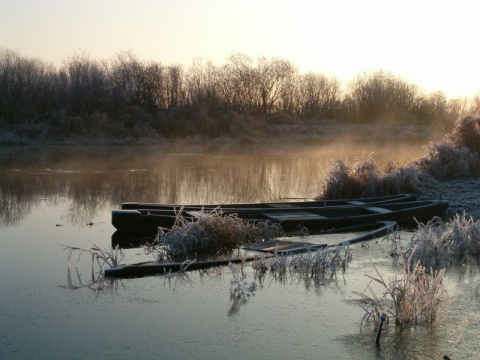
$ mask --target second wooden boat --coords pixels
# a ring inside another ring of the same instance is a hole
[[[253,210],[281,208],[315,208],[319,207],[368,205],[388,203],[413,201],[417,200],[416,196],[412,194],[397,194],[395,195],[361,198],[338,200],[314,200],[300,201],[278,202],[256,203],[242,203],[220,204],[206,204],[202,205],[196,204],[189,204],[185,205],[179,204],[141,203],[133,202],[125,202],[121,204],[121,209],[128,210],[138,210],[144,209],[161,210],[178,210],[182,208],[187,210],[210,209],[214,209],[218,208],[224,210],[226,209],[233,210],[254,209]]]
[[[346,206],[305,209],[249,209],[235,212],[243,221],[258,223],[269,221],[280,224],[287,231],[295,230],[299,225],[306,227],[311,231],[318,231],[377,222],[378,221],[393,221],[406,226],[415,226],[417,222],[426,222],[436,216],[443,217],[448,207],[448,201],[440,200],[430,200],[428,201],[417,201],[394,203],[386,203],[379,206],[366,205],[358,206]],[[112,223],[115,228],[123,232],[137,235],[144,234],[156,234],[159,227],[168,228],[174,226],[178,217],[168,211],[151,209],[147,210],[137,209],[139,210],[112,210]],[[208,212],[193,210],[181,213],[185,221],[194,221],[209,215]]]

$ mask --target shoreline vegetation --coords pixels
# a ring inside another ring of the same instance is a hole
[[[426,156],[403,165],[391,161],[386,164],[383,170],[379,169],[371,153],[358,158],[354,164],[346,164],[341,160],[332,161],[331,166],[328,170],[323,191],[318,198],[323,199],[332,199],[389,195],[400,193],[415,193],[421,198],[435,198],[449,200],[450,204],[447,213],[447,217],[452,218],[456,215],[466,214],[476,219],[480,219],[480,117],[467,116],[456,121],[453,130],[437,143],[430,142],[427,146],[428,152]]]
[[[335,78],[316,73],[302,73],[288,60],[261,57],[255,60],[243,54],[233,54],[220,66],[208,61],[195,60],[187,69],[177,65],[165,65],[153,60],[143,61],[131,52],[121,52],[109,59],[96,60],[83,53],[73,54],[58,68],[39,59],[27,57],[6,48],[0,48],[0,145],[61,144],[160,144],[175,142],[248,144],[301,141],[314,144],[333,137],[344,137],[347,132],[353,140],[366,141],[372,137],[377,138],[385,137],[386,141],[431,140],[428,136],[451,132],[456,119],[480,113],[480,92],[470,98],[448,98],[441,92],[428,93],[395,75],[381,70],[360,74],[344,85]],[[386,134],[372,135],[372,129],[390,129]]]

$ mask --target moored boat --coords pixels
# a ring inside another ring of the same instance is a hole
[[[414,201],[418,199],[412,194],[396,194],[396,195],[362,198],[356,198],[340,200],[314,200],[298,201],[278,202],[256,203],[242,203],[220,204],[206,204],[202,205],[196,204],[189,204],[185,205],[179,204],[141,203],[133,202],[125,202],[121,204],[121,209],[126,210],[146,209],[159,210],[170,210],[183,208],[188,210],[199,209],[231,209],[236,210],[247,209],[292,208],[292,207],[309,208],[337,206],[351,206],[373,204]]]
[[[292,231],[300,225],[306,227],[311,231],[319,231],[382,221],[395,221],[401,225],[414,226],[417,222],[426,222],[436,216],[443,217],[448,206],[448,201],[442,200],[417,201],[351,206],[333,206],[321,208],[279,208],[220,210],[226,214],[235,214],[244,221],[258,223],[269,221],[280,224],[287,231]],[[174,226],[180,214],[169,210],[143,209],[134,210],[112,210],[112,223],[115,228],[123,232],[134,234],[156,234],[159,227],[168,228]],[[194,221],[208,214],[208,210],[204,211],[183,209],[181,215],[185,221]]]

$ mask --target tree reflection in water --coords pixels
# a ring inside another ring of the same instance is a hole
[[[114,151],[110,149],[103,153],[91,151],[65,151],[58,150],[43,150],[38,153],[25,152],[13,157],[0,157],[0,225],[9,226],[18,224],[36,206],[43,201],[50,205],[69,204],[65,219],[70,223],[79,225],[87,219],[94,219],[97,212],[109,210],[127,201],[188,204],[271,201],[278,198],[301,196],[313,196],[318,193],[316,185],[308,189],[302,188],[302,184],[310,185],[304,179],[318,179],[319,170],[318,166],[306,166],[305,161],[302,157],[269,157],[254,155],[165,154],[159,153],[130,152],[126,150]]]
[[[49,205],[69,205],[64,217],[68,222],[77,225],[91,221],[98,213],[119,207],[121,203],[130,201],[193,204],[279,201],[289,198],[309,198],[319,195],[325,170],[331,160],[341,158],[348,162],[348,153],[351,160],[363,153],[366,149],[341,145],[341,150],[329,144],[323,147],[318,145],[314,147],[284,150],[265,148],[242,149],[240,153],[229,150],[217,150],[211,153],[205,153],[197,149],[196,153],[167,153],[163,147],[94,147],[90,148],[64,147],[50,147],[32,150],[14,151],[10,154],[0,154],[0,225],[8,226],[16,225],[40,203],[45,201]],[[382,152],[376,149],[376,160],[381,163],[386,158],[391,159],[390,150]]]

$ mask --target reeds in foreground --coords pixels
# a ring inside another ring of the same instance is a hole
[[[289,256],[282,254],[275,253],[274,256],[260,256],[252,262],[252,268],[254,269],[256,277],[261,281],[268,270],[276,279],[284,280],[287,275],[287,271],[293,275],[297,274],[304,278],[318,277],[329,278],[335,278],[339,269],[344,273],[348,262],[352,259],[352,255],[348,246],[337,246],[336,248],[324,249],[320,249],[313,251],[309,251],[306,253]]]
[[[367,321],[371,320],[378,322],[380,314],[385,313],[394,318],[397,325],[405,325],[423,323],[432,323],[436,318],[439,304],[445,300],[446,292],[442,283],[445,270],[444,269],[436,271],[432,269],[428,272],[426,267],[417,262],[415,265],[405,264],[402,276],[395,276],[387,281],[382,276],[375,265],[373,265],[377,276],[366,275],[371,279],[367,287],[368,293],[353,292],[361,297],[355,301],[367,312],[362,320],[362,325]],[[380,284],[382,291],[381,295],[378,296],[373,284]]]
[[[63,247],[68,250],[68,267],[71,268],[71,264],[72,258],[74,252],[78,252],[77,265],[82,254],[86,253],[91,255],[92,259],[92,273],[94,269],[95,260],[98,265],[101,273],[105,267],[105,266],[112,267],[118,266],[123,259],[124,255],[122,249],[120,249],[118,245],[113,248],[101,250],[96,244],[91,249],[85,249],[76,247],[68,246]]]
[[[447,222],[439,218],[434,218],[425,224],[418,224],[418,230],[415,234],[406,251],[406,256],[411,257],[414,262],[419,261],[428,268],[439,269],[447,266],[453,263],[462,263],[469,262],[473,259],[478,259],[480,255],[480,220],[475,220],[464,213],[462,215],[456,214],[454,218]]]
[[[345,271],[347,262],[350,261],[352,256],[348,246],[337,246],[336,248],[326,249],[320,249],[314,252],[308,252],[305,254],[301,254],[293,257],[290,263],[290,266],[292,270],[305,277],[311,277],[320,276],[326,278],[331,278],[335,277],[339,268],[344,272]]]
[[[104,268],[118,266],[125,256],[118,245],[114,248],[102,250],[95,244],[91,249],[85,249],[77,247],[68,246],[64,246],[64,249],[68,250],[68,265],[67,276],[68,288],[75,289],[87,287],[98,292],[112,292],[117,290],[119,283],[115,280],[106,281],[104,277]],[[78,269],[78,264],[82,254],[87,254],[91,256],[91,278],[89,282],[84,284],[80,273]],[[72,265],[72,257],[75,252],[79,253],[76,261],[75,268],[78,283],[76,286],[73,282],[71,269]],[[95,269],[95,264],[98,264],[98,270]]]
[[[239,266],[235,266],[235,265],[229,262],[228,267],[232,274],[232,278],[230,282],[231,285],[230,290],[231,299],[236,300],[243,298],[248,297],[254,293],[257,288],[257,284],[254,282],[249,283],[246,279],[246,275],[243,270],[243,263]]]

